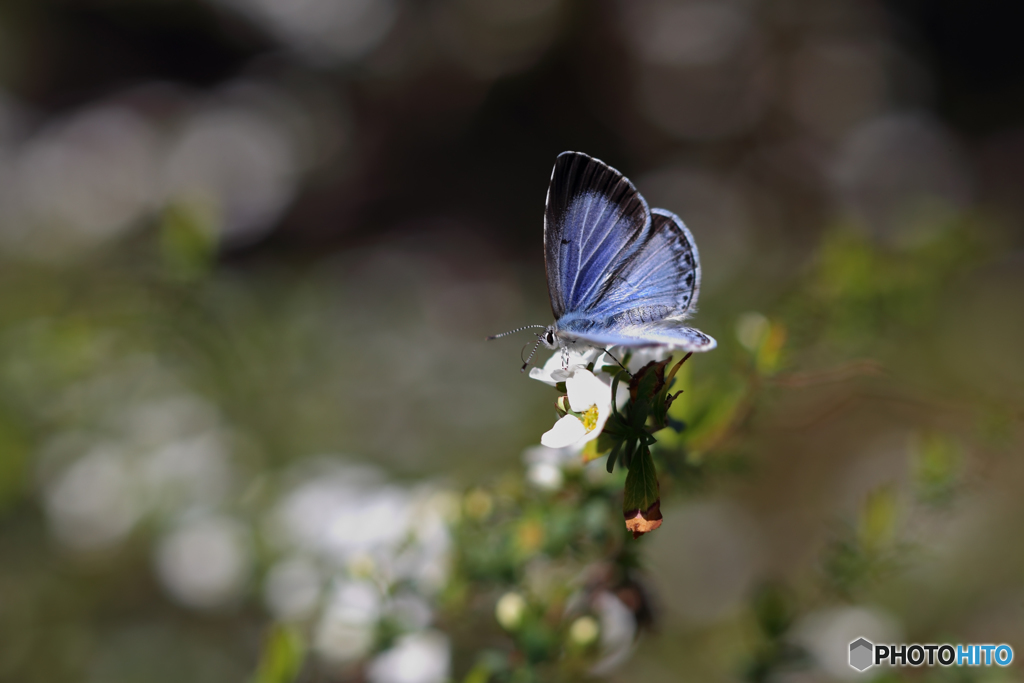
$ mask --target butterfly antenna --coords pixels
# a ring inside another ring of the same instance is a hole
[[[531,361],[538,349],[540,344],[543,339],[538,336],[538,339],[528,357],[524,361],[524,362],[520,372],[524,372],[529,365]],[[525,350],[526,346],[525,344],[522,350]],[[522,351],[521,353],[521,359],[522,357]]]
[[[488,336],[486,340],[494,340],[517,333],[528,329],[535,328],[546,328],[546,325],[527,325],[504,333]]]

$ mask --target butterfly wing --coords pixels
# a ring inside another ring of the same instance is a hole
[[[658,322],[619,326],[615,328],[593,328],[585,332],[578,333],[570,329],[563,332],[568,338],[568,343],[578,343],[585,346],[600,347],[619,346],[633,348],[639,348],[651,346],[663,346],[693,352],[709,351],[718,345],[715,339],[696,329],[681,325],[673,321],[660,321]]]
[[[644,234],[636,249],[621,262],[603,287],[594,306],[586,312],[588,318],[613,328],[620,326],[637,325],[664,320],[683,320],[694,310],[699,293],[701,274],[698,251],[692,235],[678,216],[663,209],[653,209],[651,229]]]
[[[602,162],[582,153],[564,151],[556,160],[549,186],[546,205],[544,234],[546,271],[552,308],[556,320],[567,314],[589,311],[599,304],[610,277],[634,252],[650,231],[651,215],[646,202],[629,180],[620,173]]]
[[[594,346],[668,346],[689,351],[708,351],[716,346],[715,340],[700,331],[680,324],[694,309],[699,292],[701,275],[698,250],[690,232],[676,215],[663,209],[650,210],[642,196],[622,174],[600,161],[578,152],[565,152],[557,158],[550,183],[545,218],[545,248],[549,291],[559,336],[568,343],[575,341]]]

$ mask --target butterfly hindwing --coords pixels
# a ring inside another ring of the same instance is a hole
[[[545,255],[548,284],[553,312],[557,320],[567,313],[589,311],[600,304],[611,276],[636,249],[650,231],[651,215],[646,202],[629,180],[616,170],[593,158],[577,152],[564,152],[557,158],[549,186],[545,216]]]
[[[616,269],[603,288],[596,305],[588,311],[588,318],[602,321],[606,325],[612,327],[643,324],[665,319],[683,320],[695,306],[699,290],[701,273],[697,248],[690,232],[676,215],[663,209],[653,209],[651,227],[635,250]]]
[[[708,335],[696,329],[682,325],[677,322],[668,320],[659,322],[608,328],[592,327],[584,332],[578,332],[571,329],[567,330],[574,343],[580,343],[586,346],[599,347],[620,346],[634,348],[640,348],[648,346],[664,346],[693,352],[708,351],[718,346],[716,340]]]

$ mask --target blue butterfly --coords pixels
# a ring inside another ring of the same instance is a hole
[[[563,364],[567,363],[570,348],[619,346],[630,348],[662,346],[687,351],[707,351],[716,347],[715,339],[682,323],[694,313],[700,287],[701,271],[697,247],[689,230],[675,214],[662,209],[650,209],[646,201],[626,177],[600,160],[578,152],[564,152],[557,157],[548,189],[544,228],[545,263],[554,324],[544,327],[538,342],[563,351]]]

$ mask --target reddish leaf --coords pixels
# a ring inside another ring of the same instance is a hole
[[[634,539],[646,533],[654,530],[660,527],[662,523],[662,516],[660,512],[660,499],[654,502],[650,507],[645,510],[635,510],[625,512],[626,523],[627,529],[631,531]]]

